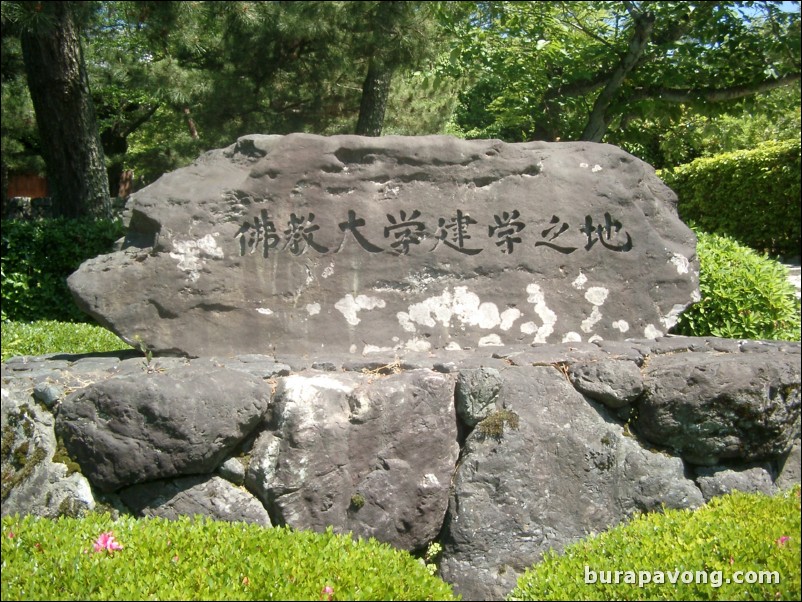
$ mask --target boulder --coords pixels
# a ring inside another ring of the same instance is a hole
[[[540,559],[551,548],[559,551],[567,544],[593,533],[608,529],[635,513],[670,508],[692,508],[703,504],[702,495],[692,480],[685,478],[682,460],[645,450],[599,406],[589,402],[573,388],[563,373],[554,367],[534,367],[505,370],[496,413],[478,424],[466,441],[456,474],[444,530],[441,574],[464,599],[485,600],[504,599],[522,572]]]
[[[270,518],[264,507],[253,495],[220,477],[200,475],[145,483],[122,489],[119,493],[121,501],[138,516],[151,517],[158,517],[175,520],[183,516],[199,515],[221,521],[254,523],[267,527],[271,526]]]
[[[667,354],[651,358],[644,370],[644,393],[637,406],[637,417],[633,423],[638,433],[648,441],[668,449],[694,464],[713,466],[723,460],[749,462],[761,461],[787,453],[800,433],[800,357],[771,354],[767,352],[723,355],[717,354],[695,354],[693,365],[688,365],[686,354]]]
[[[23,515],[28,514],[52,518],[64,515],[79,516],[95,508],[94,496],[88,480],[75,470],[76,466],[58,447],[54,429],[55,418],[52,414],[34,401],[29,390],[16,386],[3,386],[2,391],[2,516],[17,514]]]
[[[114,376],[88,386],[68,396],[62,404],[55,427],[71,457],[80,465],[82,473],[101,491],[110,492],[132,484],[171,477],[212,472],[262,421],[270,400],[270,386],[261,379],[243,372],[214,367],[209,362],[180,366],[163,372],[141,370],[139,374]]]
[[[677,218],[675,195],[655,175],[653,168],[614,146],[584,142],[507,144],[496,140],[462,140],[444,136],[371,138],[293,134],[285,136],[245,136],[228,148],[207,152],[192,165],[168,174],[132,196],[122,250],[87,261],[67,281],[79,307],[132,344],[160,353],[195,356],[264,353],[308,354],[336,352],[363,354],[504,347],[509,345],[660,337],[674,325],[680,312],[698,298],[698,264],[693,233]]]
[[[448,503],[449,488],[459,450],[454,402],[454,382],[451,376],[426,370],[415,370],[387,376],[353,373],[304,372],[279,380],[271,427],[260,436],[254,445],[245,484],[264,502],[278,522],[299,529],[325,530],[327,526],[410,550],[421,549],[438,535]]]
[[[621,408],[637,400],[643,391],[642,375],[638,365],[631,361],[615,359],[611,360],[590,362],[575,362],[570,365],[569,378],[576,389],[596,401],[600,402],[613,409]]]
[[[778,476],[775,484],[782,489],[788,489],[802,482],[802,442],[797,438],[788,454],[780,459],[778,463]]]
[[[700,467],[697,471],[697,482],[706,502],[717,496],[724,495],[736,490],[750,493],[759,492],[770,496],[778,492],[778,488],[772,480],[770,468],[764,466],[753,466],[730,469],[723,467]]]

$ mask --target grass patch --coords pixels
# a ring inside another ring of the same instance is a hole
[[[549,551],[542,561],[519,578],[517,588],[508,596],[509,600],[800,600],[800,490],[799,486],[774,497],[736,492],[715,498],[698,510],[670,510],[642,515],[628,523],[567,547],[562,555]]]
[[[93,324],[52,321],[43,320],[34,322],[19,322],[7,321],[2,324],[2,362],[13,356],[30,355],[34,356],[52,353],[92,353],[132,349],[129,345],[109,330]]]
[[[457,600],[449,585],[430,574],[425,565],[409,554],[373,540],[354,540],[349,535],[295,531],[285,527],[265,528],[254,524],[221,522],[199,517],[170,521],[158,518],[138,519],[124,516],[115,521],[107,514],[91,514],[82,519],[70,518],[3,517],[2,522],[2,600],[200,600]],[[104,532],[114,536],[111,545],[100,547],[109,538],[99,539]]]

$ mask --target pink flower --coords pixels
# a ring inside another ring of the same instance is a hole
[[[324,600],[332,601],[334,597],[334,588],[327,585],[322,589],[321,594],[321,599],[326,599]]]
[[[776,540],[776,544],[780,547],[784,546],[790,539],[790,537],[788,536],[781,536],[780,538]]]
[[[9,531],[8,536],[8,538],[13,539],[15,536],[15,534],[11,531]]]
[[[109,553],[117,550],[121,550],[123,546],[117,542],[111,532],[105,532],[100,535],[94,544],[94,548],[95,552],[100,552],[106,549]]]

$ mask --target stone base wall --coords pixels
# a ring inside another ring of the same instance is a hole
[[[495,352],[461,351],[364,359],[347,355],[320,357],[246,355],[189,359],[173,357],[145,358],[134,352],[13,358],[2,365],[3,514],[75,515],[104,506],[141,516],[207,515],[216,519],[321,530],[329,526],[414,551],[437,539],[443,546],[441,573],[465,599],[501,599],[514,587],[517,576],[546,552],[613,526],[636,513],[671,508],[693,508],[734,489],[770,493],[800,482],[800,343],[668,337],[660,339],[495,348]]]

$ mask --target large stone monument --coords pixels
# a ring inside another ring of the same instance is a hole
[[[128,231],[119,251],[86,262],[68,281],[81,307],[142,350],[84,356],[16,357],[2,364],[2,514],[79,515],[103,504],[137,516],[207,515],[215,519],[350,533],[416,552],[441,543],[440,573],[465,599],[504,599],[527,568],[552,551],[644,512],[695,507],[733,489],[773,493],[800,481],[800,343],[677,337],[666,333],[698,293],[694,235],[676,216],[675,197],[649,166],[614,147],[587,143],[551,144],[424,138],[289,135],[244,137],[228,148],[211,152],[136,194],[128,208]]]
[[[85,262],[68,283],[80,307],[132,344],[142,344],[154,352],[196,356],[244,353],[395,353],[634,338],[654,339],[668,332],[682,310],[696,299],[698,270],[694,234],[676,217],[676,197],[655,175],[652,167],[613,146],[589,143],[506,143],[490,140],[466,141],[443,136],[370,138],[297,134],[285,136],[247,136],[225,149],[208,152],[190,166],[166,175],[134,196],[129,208],[128,231],[120,251]]]

